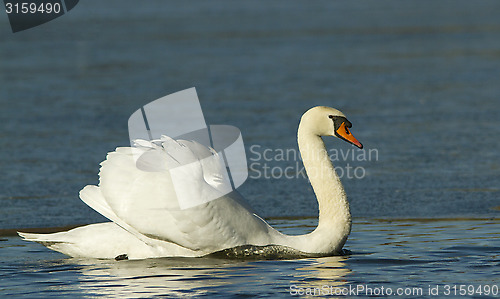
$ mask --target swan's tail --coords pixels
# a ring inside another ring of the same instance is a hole
[[[18,235],[24,239],[22,240],[36,242],[41,244],[52,250],[57,251],[70,256],[75,256],[75,250],[73,249],[74,245],[67,236],[67,232],[62,232],[43,234],[32,233],[18,232]]]
[[[34,241],[39,239],[40,234],[28,233],[21,232],[17,232],[18,235],[26,241]]]
[[[68,231],[44,234],[34,233],[18,232],[19,236],[25,240],[39,243],[52,250],[57,251],[72,257],[83,257],[111,259],[116,257],[123,258],[122,255],[125,254],[132,259],[152,257],[158,257],[159,255],[156,248],[148,245],[137,238],[119,226],[112,222],[105,222],[78,227]],[[166,246],[164,242],[158,240],[156,244],[160,244]]]
[[[18,232],[18,235],[26,241],[30,241],[39,243],[52,250],[57,251],[72,257],[85,257],[108,258],[112,258],[125,252],[119,251],[118,255],[114,253],[115,246],[119,249],[124,246],[116,246],[123,238],[120,234],[130,235],[122,229],[111,222],[95,224],[76,228],[69,231],[58,232],[54,233],[34,233]],[[103,247],[99,245],[104,244]]]
[[[53,244],[60,243],[68,243],[67,241],[62,238],[61,239],[63,233],[40,234],[34,233],[33,233],[17,232],[19,236],[23,238],[23,240],[28,241],[37,242],[44,245],[48,247]]]

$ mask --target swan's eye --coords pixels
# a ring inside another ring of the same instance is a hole
[[[332,115],[327,116],[331,119],[335,116]]]

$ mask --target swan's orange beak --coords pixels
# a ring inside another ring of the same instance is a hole
[[[335,133],[337,136],[354,145],[361,149],[363,148],[363,146],[351,133],[346,125],[346,124],[344,121],[340,126]]]

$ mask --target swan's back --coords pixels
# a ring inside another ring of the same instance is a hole
[[[272,242],[272,238],[277,232],[259,217],[244,207],[243,199],[236,190],[225,195],[228,183],[222,176],[220,157],[212,150],[192,141],[177,141],[164,136],[160,142],[141,141],[136,148],[122,147],[108,154],[107,158],[101,165],[99,186],[87,186],[82,192],[82,199],[90,206],[146,243],[150,239],[173,243],[185,248],[204,254],[247,244],[266,245]],[[178,200],[186,196],[205,199],[209,193],[218,198],[184,209]],[[207,163],[197,162],[207,157],[213,158]],[[193,164],[183,170],[181,166],[189,163]]]

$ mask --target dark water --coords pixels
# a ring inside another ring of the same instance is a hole
[[[500,187],[500,155],[498,138],[500,131],[500,1],[272,1],[189,1],[181,2],[159,1],[86,1],[79,3],[69,14],[36,28],[12,34],[5,14],[0,14],[0,230],[5,236],[0,239],[0,295],[95,295],[139,297],[157,295],[191,296],[202,295],[288,295],[292,284],[301,287],[369,285],[375,287],[421,287],[427,293],[429,286],[461,285],[498,285]],[[69,259],[6,233],[18,228],[67,226],[104,220],[78,200],[78,191],[86,185],[98,183],[98,165],[109,151],[128,144],[127,119],[139,107],[163,96],[195,85],[208,123],[234,125],[241,129],[251,170],[249,179],[239,190],[262,216],[275,219],[271,222],[289,233],[305,233],[312,229],[318,208],[307,180],[301,176],[301,163],[295,156],[279,157],[280,150],[296,151],[295,135],[300,115],[311,106],[326,105],[341,109],[353,124],[352,133],[366,146],[363,153],[337,140],[326,140],[347,192],[355,224],[346,247],[354,253],[350,256],[284,261],[242,261],[211,259],[165,259],[136,262],[113,262]],[[270,160],[256,159],[266,151]]]

